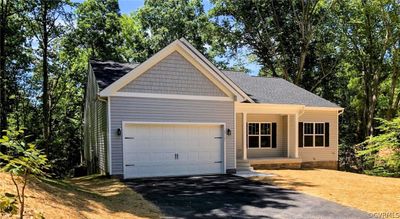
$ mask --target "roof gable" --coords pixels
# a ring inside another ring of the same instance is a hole
[[[129,83],[118,91],[119,92],[150,93],[165,94],[192,95],[207,96],[228,96],[209,79],[204,75],[179,53],[175,51],[166,57],[134,80]]]
[[[205,60],[198,56],[200,53],[192,47],[189,48],[187,41],[183,40],[177,40],[172,43],[151,57],[111,84],[100,92],[100,96],[109,96],[116,95],[119,90],[128,84],[136,79],[155,65],[168,56],[174,52],[177,52],[181,55],[196,68],[202,73],[220,89],[228,96],[239,101],[247,101],[252,102],[251,98],[250,98],[239,88],[230,81],[223,73],[218,70],[216,71],[217,68],[211,64],[205,62]]]

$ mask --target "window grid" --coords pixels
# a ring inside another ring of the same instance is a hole
[[[304,122],[303,125],[303,147],[324,147],[325,145],[325,123],[317,122]],[[312,145],[306,145],[306,137],[312,137]],[[322,137],[322,145],[316,145],[316,137]],[[311,123],[312,125],[312,133],[311,133],[307,131],[311,131],[309,126]],[[318,130],[316,128],[318,124],[319,127]]]
[[[253,123],[248,123],[248,143],[247,147],[250,149],[261,148],[272,148],[272,124],[271,122],[257,123],[251,122]],[[253,136],[256,137],[258,137],[258,147],[250,147],[249,138]],[[261,143],[261,138],[265,136],[266,137],[270,136],[269,137],[269,146],[262,146]],[[266,134],[263,134],[263,130],[261,128],[264,124],[266,128]],[[254,134],[253,130],[257,130]]]

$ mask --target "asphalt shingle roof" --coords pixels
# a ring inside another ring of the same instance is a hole
[[[129,72],[139,65],[140,64],[134,63],[136,64],[126,63],[121,63],[110,61],[103,61],[105,62],[91,60],[90,63],[91,66],[95,76],[100,89],[101,90],[102,90]]]
[[[242,72],[228,71],[221,71],[251,98],[257,103],[284,104],[294,104],[318,107],[334,107],[341,108],[333,103],[316,95],[281,78],[272,78],[251,76]],[[138,66],[140,64],[122,63],[108,61],[100,62],[102,61],[89,61],[100,89],[102,90]]]
[[[294,104],[310,106],[317,107],[335,107],[340,108],[339,106],[302,88],[291,83],[285,80],[280,78],[262,77],[251,76],[242,72],[226,71],[222,72],[229,78],[238,86],[250,97],[257,103],[285,104]]]

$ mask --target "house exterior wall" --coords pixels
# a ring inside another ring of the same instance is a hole
[[[107,112],[107,103],[103,101],[97,100],[97,93],[99,89],[97,84],[93,73],[91,67],[88,74],[87,87],[85,97],[84,122],[84,157],[89,173],[99,173],[106,174],[107,172]]]
[[[309,148],[299,147],[299,158],[301,158],[303,162],[322,161],[337,161],[338,159],[338,115],[337,111],[332,111],[310,110],[306,110],[299,118],[299,122],[329,122],[330,126],[330,130],[329,147],[317,148]]]
[[[127,97],[110,97],[111,139],[111,146],[112,174],[115,175],[123,174],[123,155],[122,136],[117,135],[117,129],[122,127],[122,121],[151,122],[179,122],[220,123],[226,123],[226,128],[231,130],[233,134],[235,132],[234,121],[234,105],[233,101],[218,101],[166,99]],[[226,136],[226,169],[235,169],[234,135]]]
[[[197,95],[202,96],[227,96],[205,76],[182,56],[177,52],[173,52],[150,69],[118,91],[123,92],[147,93],[168,94]]]
[[[287,125],[282,121],[284,121],[283,116],[279,115],[265,114],[247,114],[247,123],[254,122],[268,122],[277,123],[277,148],[257,148],[259,149],[249,148],[247,150],[247,156],[249,159],[253,158],[276,157],[287,157],[287,137],[285,129]],[[243,147],[243,113],[236,113],[236,131],[237,129],[236,137],[237,157],[242,159]]]

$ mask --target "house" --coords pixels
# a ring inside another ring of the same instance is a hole
[[[252,166],[258,168],[264,165],[272,167],[298,167],[303,166],[336,168],[338,159],[338,117],[343,112],[342,108],[287,81],[279,78],[253,77],[240,72],[222,71],[217,68],[184,39],[175,41],[141,64],[126,64],[111,62],[90,61],[85,103],[84,133],[85,139],[84,156],[90,172],[97,172],[125,178],[234,173],[241,170],[249,170]]]

